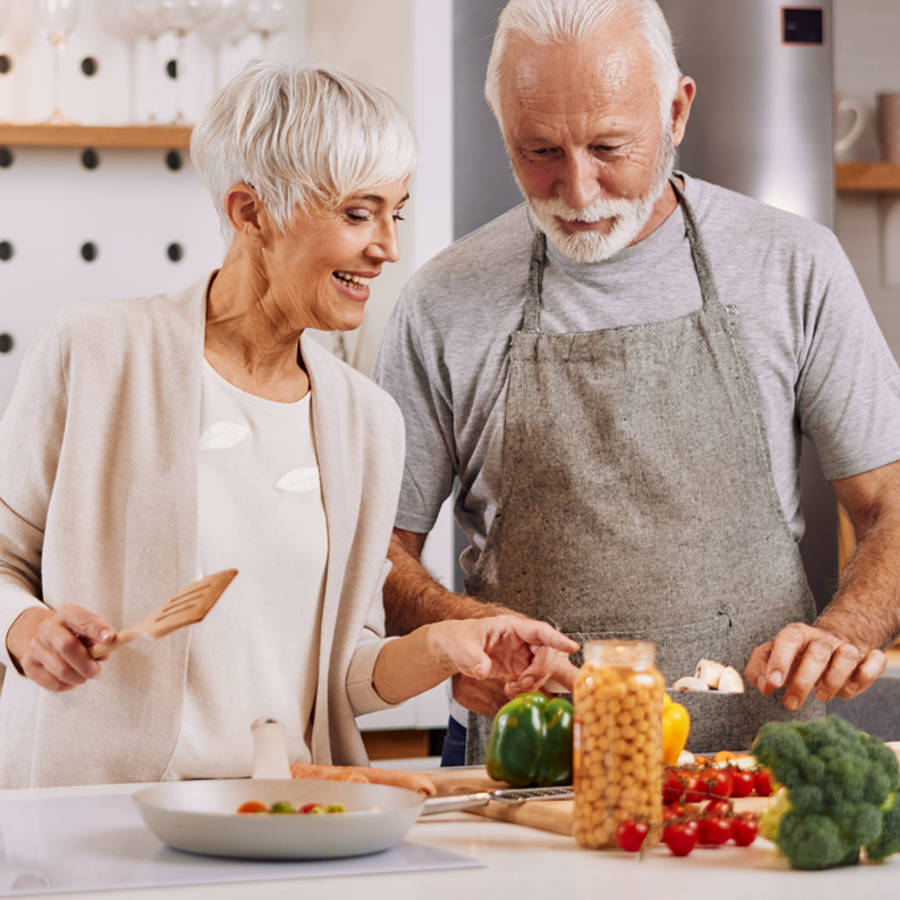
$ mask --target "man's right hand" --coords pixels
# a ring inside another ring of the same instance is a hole
[[[7,635],[7,648],[26,676],[42,687],[55,692],[67,691],[99,675],[102,667],[88,652],[88,647],[97,644],[110,644],[115,638],[115,630],[99,616],[79,606],[66,604],[56,611],[35,606],[26,610],[14,621]]]
[[[454,699],[463,707],[480,715],[493,717],[506,702],[518,694],[532,689],[531,685],[520,683],[503,683],[494,679],[478,680],[457,674],[452,679],[452,690]],[[553,681],[571,692],[578,671],[566,654],[549,647],[542,647],[537,652],[536,657],[541,658]]]
[[[480,680],[458,674],[452,677],[452,691],[455,701],[465,708],[480,715],[493,717],[502,706],[511,698],[504,690],[503,684],[499,681],[490,679]]]

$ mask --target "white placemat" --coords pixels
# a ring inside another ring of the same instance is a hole
[[[169,848],[147,829],[130,795],[16,799],[0,803],[0,897],[22,896],[34,893],[67,892],[301,878],[476,867],[484,864],[479,860],[408,841],[378,854],[345,859],[301,861],[261,861],[222,859],[191,854]]]

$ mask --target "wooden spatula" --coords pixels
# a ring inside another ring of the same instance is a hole
[[[120,630],[111,644],[97,644],[90,646],[91,657],[98,658],[107,654],[111,651],[142,636],[158,638],[167,634],[176,629],[201,621],[213,606],[238,572],[236,569],[227,569],[206,577],[186,587],[155,611],[133,626]]]

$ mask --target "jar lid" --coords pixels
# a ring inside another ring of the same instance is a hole
[[[583,648],[583,656],[586,663],[605,666],[638,669],[645,669],[654,665],[656,657],[656,645],[649,641],[633,640],[605,639],[586,641]]]

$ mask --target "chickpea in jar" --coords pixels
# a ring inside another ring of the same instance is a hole
[[[625,819],[637,819],[653,824],[662,820],[662,720],[664,679],[655,666],[655,645],[640,641],[590,641],[584,647],[584,662],[574,686],[574,788],[575,794],[573,834],[580,845],[592,848],[614,846],[617,826]]]

